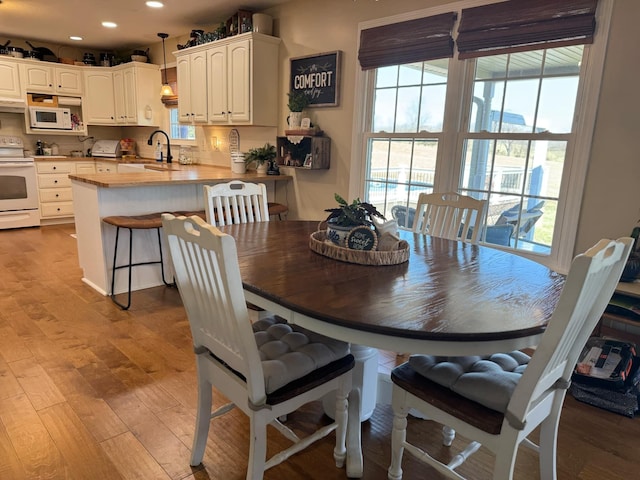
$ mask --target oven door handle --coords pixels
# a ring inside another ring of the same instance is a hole
[[[34,163],[20,162],[0,162],[0,168],[32,168],[35,166]]]

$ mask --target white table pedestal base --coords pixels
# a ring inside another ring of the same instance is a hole
[[[361,421],[368,420],[373,413],[377,402],[378,376],[378,350],[370,347],[351,344],[351,352],[355,358],[355,366],[353,372],[353,387],[359,389],[361,402],[360,411],[360,417]],[[323,405],[326,415],[333,419],[335,411],[335,393],[329,393],[323,399]]]

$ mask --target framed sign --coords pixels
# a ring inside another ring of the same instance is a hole
[[[339,83],[340,73],[341,51],[335,51],[324,53],[301,57],[291,58],[290,91],[302,91],[309,97],[309,107],[339,106]]]
[[[371,250],[375,250],[377,246],[377,235],[369,226],[359,226],[352,229],[348,234],[346,238],[346,246],[351,249],[368,251]]]

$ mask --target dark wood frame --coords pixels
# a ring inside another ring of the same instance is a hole
[[[305,56],[290,58],[290,91],[304,91],[307,95],[311,97],[308,88],[295,88],[295,82],[296,72],[303,72],[310,68],[318,68],[314,61],[330,61],[329,69],[324,71],[332,71],[335,81],[332,81],[332,87],[324,87],[329,93],[325,91],[319,99],[311,98],[308,108],[315,107],[321,107],[338,106],[340,98],[340,81],[341,59],[341,50],[327,52]],[[322,64],[320,68],[325,67]]]

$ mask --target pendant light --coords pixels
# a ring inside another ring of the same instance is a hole
[[[157,36],[162,39],[163,54],[164,66],[164,81],[161,90],[161,96],[165,97],[166,96],[173,96],[174,94],[172,89],[167,80],[167,74],[166,67],[167,69],[166,59],[165,44],[165,40],[169,35],[166,33],[157,33]]]

